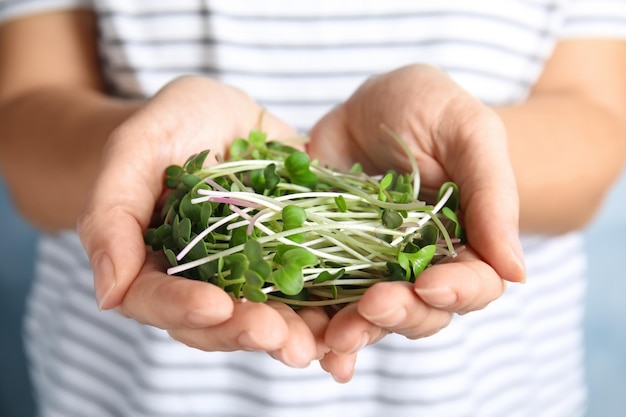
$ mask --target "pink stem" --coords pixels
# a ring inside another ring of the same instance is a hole
[[[210,197],[209,200],[211,202],[223,203],[237,206],[255,208],[261,208],[258,204],[230,197]]]
[[[215,190],[221,191],[224,192],[228,192],[228,190],[221,186],[215,181],[212,179],[207,177],[204,181],[209,185]]]

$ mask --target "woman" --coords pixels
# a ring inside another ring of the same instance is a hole
[[[314,2],[48,1],[2,2],[0,100],[1,167],[22,214],[51,234],[42,241],[38,259],[38,277],[30,302],[26,334],[41,415],[328,415],[571,416],[585,413],[580,321],[584,289],[584,255],[578,230],[590,219],[622,167],[624,156],[625,60],[622,23],[626,5],[617,1],[407,2]],[[162,168],[208,146],[223,153],[229,141],[254,127],[262,107],[269,111],[263,125],[273,138],[286,138],[303,131],[311,133],[310,154],[338,168],[359,160],[371,174],[406,164],[377,127],[382,121],[407,140],[419,163],[424,185],[434,187],[451,178],[460,185],[469,248],[455,262],[425,271],[414,287],[396,283],[374,286],[363,299],[330,319],[316,309],[296,314],[285,306],[234,303],[226,294],[210,285],[164,276],[155,257],[146,253],[141,238],[160,193]],[[322,370],[330,372],[344,386],[333,383]],[[518,242],[518,218],[525,259]],[[307,365],[318,358],[323,369]],[[77,220],[81,243],[72,229]],[[262,352],[294,368],[281,366]],[[26,162],[39,169],[23,171]]]

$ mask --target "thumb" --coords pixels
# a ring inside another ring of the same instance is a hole
[[[510,282],[522,282],[525,278],[525,269],[522,250],[519,238],[519,201],[513,169],[509,159],[505,128],[500,119],[489,109],[485,107],[473,120],[461,120],[447,125],[444,135],[457,139],[452,141],[437,141],[442,160],[452,179],[459,186],[462,210],[469,244],[484,260],[494,268],[500,277]],[[453,114],[460,114],[455,110]]]
[[[361,163],[367,171],[370,165],[359,150],[358,145],[355,141],[351,139],[346,119],[346,114],[344,105],[340,105],[332,110],[321,118],[313,127],[309,133],[311,140],[307,145],[307,151],[313,159],[317,159],[324,165],[332,167],[341,171],[346,171],[350,169],[355,162]]]
[[[93,187],[88,203],[78,221],[77,228],[79,236],[89,258],[94,275],[95,295],[100,309],[109,309],[117,307],[121,302],[132,282],[137,277],[146,257],[146,249],[143,239],[143,232],[150,222],[155,201],[159,198],[162,188],[161,177],[149,173],[162,172],[162,168],[158,167],[151,169],[145,168],[151,165],[151,161],[137,161],[137,156],[143,153],[109,149],[105,156],[100,174]]]
[[[286,122],[280,119],[271,113],[259,109],[260,119],[259,124],[259,129],[265,133],[268,141],[275,140],[298,147],[302,145],[303,139],[296,129]],[[248,132],[241,132],[242,135]]]

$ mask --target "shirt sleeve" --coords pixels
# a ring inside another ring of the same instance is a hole
[[[0,25],[7,21],[31,14],[54,11],[81,8],[92,8],[92,0],[0,0]]]
[[[572,0],[567,7],[563,22],[562,29],[560,33],[560,38],[626,38],[626,0]]]

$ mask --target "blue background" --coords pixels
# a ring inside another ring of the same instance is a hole
[[[590,259],[591,274],[588,290],[586,323],[587,370],[590,387],[590,406],[588,417],[626,417],[626,270],[625,266],[626,256],[626,172],[608,197],[602,211],[586,232],[586,241]],[[586,199],[581,195],[581,205]]]
[[[626,417],[626,301],[626,276],[623,265],[626,258],[626,177],[625,174],[608,198],[602,211],[586,232],[591,271],[586,320],[587,371],[590,388],[590,406],[588,417]],[[34,408],[30,391],[20,336],[21,328],[20,318],[23,311],[23,302],[29,287],[32,270],[31,261],[37,236],[36,232],[19,218],[8,201],[5,187],[0,182],[0,416],[13,417],[32,417]],[[581,195],[580,204],[585,204],[585,197]]]

